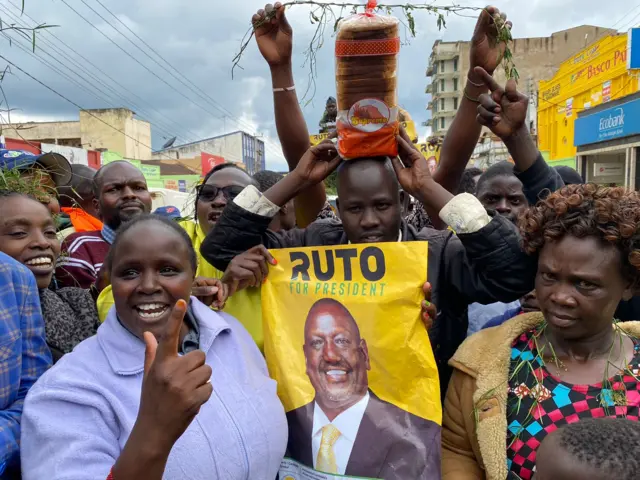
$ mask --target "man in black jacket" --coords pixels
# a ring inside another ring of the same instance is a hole
[[[405,136],[398,136],[400,159],[361,159],[342,162],[330,141],[311,148],[303,157],[295,170],[263,194],[248,186],[233,202],[228,204],[221,217],[202,245],[201,252],[206,260],[223,271],[236,256],[259,244],[269,248],[283,248],[336,245],[351,243],[429,241],[428,280],[432,285],[432,300],[440,309],[429,334],[440,373],[441,387],[445,393],[451,371],[447,363],[467,334],[467,306],[474,302],[488,303],[513,301],[532,290],[537,262],[523,253],[515,226],[500,216],[490,217],[476,198],[469,194],[453,196],[431,178],[425,159]],[[275,233],[268,230],[269,223],[280,207],[303,191],[323,181],[338,165],[338,208],[342,222],[330,221],[315,222],[307,228]],[[400,201],[400,185],[408,193],[439,212],[440,216],[456,233],[426,229],[418,232],[402,220]]]

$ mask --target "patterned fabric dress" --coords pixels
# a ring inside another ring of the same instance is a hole
[[[534,330],[524,334],[514,341],[512,348],[507,418],[508,428],[507,437],[508,479],[530,480],[535,471],[536,450],[546,436],[565,424],[573,423],[585,418],[616,417],[625,417],[635,421],[639,420],[640,394],[640,340],[634,338],[634,355],[626,368],[605,382],[593,385],[574,385],[566,383],[549,373],[536,348],[535,338],[538,333]]]

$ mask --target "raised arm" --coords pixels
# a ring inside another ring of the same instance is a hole
[[[295,169],[299,161],[310,146],[309,133],[298,100],[294,84],[291,59],[293,31],[285,16],[285,7],[279,2],[273,6],[268,5],[254,16],[252,20],[254,25],[260,25],[255,28],[256,40],[260,51],[270,67],[273,90],[276,127],[284,155],[291,172]],[[314,221],[326,202],[326,196],[323,183],[320,183],[302,192],[295,199],[296,218],[298,226],[303,227]],[[275,17],[265,22],[266,15],[275,10]]]
[[[295,170],[275,185],[262,194],[253,186],[246,187],[224,210],[221,216],[202,244],[201,253],[206,260],[219,270],[225,271],[232,260],[238,255],[258,245],[263,245],[267,248],[287,248],[305,246],[305,229],[298,228],[284,232],[272,232],[267,230],[272,218],[280,208],[301,192],[321,183],[326,177],[336,169],[341,160],[332,141],[326,141],[318,145],[310,148],[303,156]]]
[[[471,41],[470,58],[470,70],[466,73],[464,95],[461,99],[458,111],[446,135],[441,149],[439,166],[433,176],[434,180],[451,193],[456,193],[465,169],[478,141],[482,126],[476,121],[477,111],[477,100],[480,95],[486,93],[488,88],[474,70],[476,66],[482,67],[491,74],[499,66],[506,44],[498,42],[494,17],[501,17],[506,21],[506,14],[500,13],[499,9],[489,6],[481,12]],[[445,227],[435,211],[426,210],[437,229]],[[507,27],[511,28],[511,22],[506,22]]]
[[[428,167],[424,158],[410,142],[398,136],[399,158],[392,160],[398,179],[404,190],[420,200],[425,206],[436,212],[441,219],[458,234],[447,239],[443,254],[444,277],[439,279],[441,289],[452,288],[451,294],[468,303],[492,303],[498,301],[513,301],[532,290],[536,269],[536,259],[524,253],[520,246],[520,239],[515,225],[498,215],[491,218],[477,198],[469,194],[454,195],[447,191],[430,176]]]
[[[477,108],[477,119],[479,123],[486,126],[504,142],[515,164],[514,171],[523,184],[523,190],[530,204],[533,205],[546,193],[555,191],[565,185],[560,175],[545,162],[536,145],[526,125],[526,118],[529,100],[527,96],[517,91],[516,81],[511,78],[503,89],[486,71],[478,67],[476,73],[490,89],[490,93],[481,95],[479,104]]]

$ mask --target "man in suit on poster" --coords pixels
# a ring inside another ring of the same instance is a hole
[[[312,306],[306,319],[304,348],[307,374],[316,393],[314,401],[287,413],[289,428],[288,454],[292,459],[322,472],[387,480],[428,479],[440,478],[440,425],[413,415],[379,398],[369,389],[367,373],[370,369],[368,348],[353,317],[344,305],[332,299],[321,299]]]

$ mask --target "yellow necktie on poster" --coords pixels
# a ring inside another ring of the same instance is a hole
[[[318,453],[316,465],[316,470],[326,473],[337,473],[337,466],[334,448],[333,449],[335,443],[341,435],[340,431],[332,424],[329,424],[322,428],[322,435],[320,447]]]

